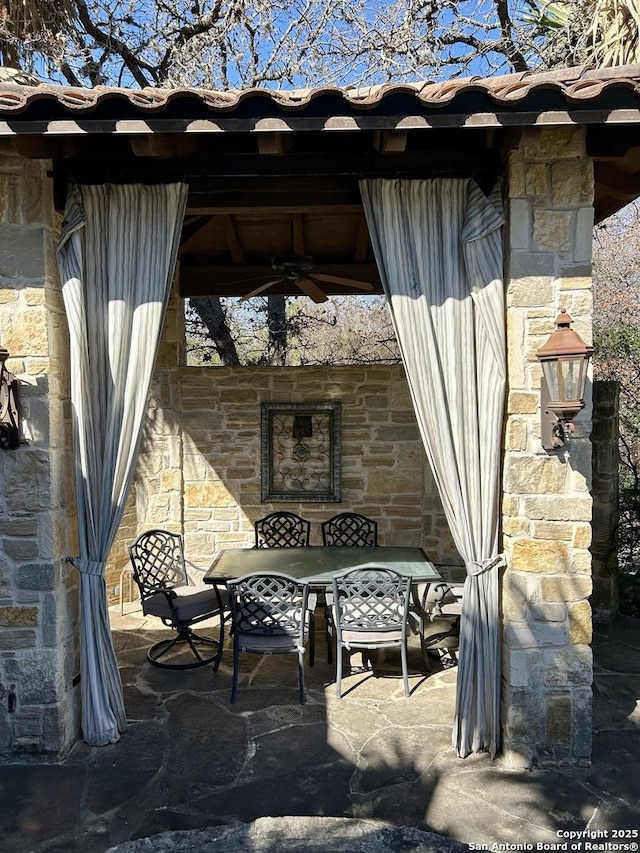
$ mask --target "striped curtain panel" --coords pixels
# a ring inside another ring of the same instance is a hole
[[[132,185],[75,186],[69,193],[58,251],[58,261],[70,334],[71,389],[79,547],[79,557],[69,558],[79,571],[82,726],[83,739],[92,746],[116,742],[127,725],[121,683],[110,631],[104,576],[105,563],[120,523],[134,473],[148,392],[176,259],[187,194],[186,184],[150,186]]]
[[[487,749],[493,758],[499,746],[500,666],[498,597],[498,574],[503,561],[498,549],[501,455],[506,370],[501,207],[498,194],[489,200],[470,179],[376,180],[361,181],[363,203],[381,278],[387,295],[426,454],[434,474],[452,535],[467,568],[462,617],[453,744],[460,756]]]

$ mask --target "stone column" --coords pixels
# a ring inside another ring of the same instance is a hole
[[[554,329],[554,320],[560,308],[565,306],[574,321],[573,327],[588,343],[591,339],[591,247],[593,220],[593,170],[585,151],[582,128],[549,128],[526,130],[509,160],[507,231],[508,410],[505,441],[503,529],[508,566],[503,582],[503,748],[508,761],[517,766],[589,763],[591,752],[591,685],[592,681],[591,628],[591,503],[590,385],[586,410],[579,416],[568,452],[544,452],[540,439],[540,367],[534,353]]]
[[[77,621],[76,571],[63,561],[65,555],[77,552],[74,540],[73,464],[70,453],[69,362],[66,323],[55,262],[58,222],[53,212],[51,185],[44,164],[15,156],[8,142],[0,148],[0,341],[10,352],[9,369],[19,378],[25,443],[14,451],[0,450],[0,718],[0,753],[18,756],[29,753],[64,754],[79,733],[77,674],[79,667],[75,642]]]
[[[619,383],[614,381],[599,381],[594,383],[593,404],[593,484],[592,493],[594,502],[592,555],[594,588],[592,601],[595,619],[600,622],[610,622],[618,613],[618,544],[619,496]]]

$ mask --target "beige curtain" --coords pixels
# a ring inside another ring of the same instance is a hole
[[[134,185],[75,186],[69,193],[58,256],[70,334],[71,374],[77,509],[80,556],[70,559],[80,574],[80,620],[82,723],[83,738],[92,746],[116,742],[126,725],[121,683],[110,631],[104,575],[105,562],[116,534],[133,477],[149,387],[176,258],[187,193],[185,184],[152,186]]]
[[[453,743],[460,757],[484,749],[494,756],[499,745],[500,659],[499,644],[498,573],[503,560],[498,550],[502,432],[506,378],[504,294],[502,276],[502,217],[498,195],[488,199],[471,179],[402,180],[362,180],[361,192],[378,266],[389,303],[424,446],[436,480],[451,532],[467,569],[462,620]]]

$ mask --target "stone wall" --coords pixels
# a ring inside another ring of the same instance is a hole
[[[460,564],[421,442],[402,365],[281,368],[179,368],[181,303],[174,298],[165,327],[136,481],[135,498],[138,532],[156,525],[183,532],[187,557],[196,566],[206,570],[217,550],[254,545],[253,521],[278,508],[299,513],[312,521],[312,544],[320,544],[320,522],[338,512],[352,508],[378,520],[380,544],[422,545],[436,563]],[[267,401],[308,402],[325,400],[342,402],[342,499],[340,503],[261,503],[260,404]],[[113,596],[132,531],[129,522],[112,551],[113,568],[107,583]]]
[[[0,451],[0,716],[0,754],[50,753],[57,756],[64,753],[79,733],[78,698],[74,678],[79,669],[75,637],[77,618],[75,571],[63,562],[62,555],[75,552],[73,533],[72,463],[70,454],[69,363],[65,317],[55,264],[55,250],[59,223],[52,212],[51,181],[46,174],[47,165],[14,156],[7,144],[0,151],[0,341],[12,353],[7,367],[19,378],[25,443],[13,451]]]
[[[574,320],[573,328],[589,343],[591,336],[591,262],[593,173],[591,160],[586,156],[583,129],[528,129],[509,159],[507,247],[510,251],[507,270],[509,390],[504,467],[503,532],[508,565],[503,582],[503,733],[505,754],[513,764],[528,766],[547,763],[585,764],[591,757],[591,648],[591,501],[590,386],[586,410],[578,417],[569,452],[545,452],[540,445],[540,365],[534,354],[554,329],[554,320],[560,308],[565,306]]]

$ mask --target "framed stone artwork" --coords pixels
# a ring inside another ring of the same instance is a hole
[[[341,498],[341,402],[296,403],[268,402],[261,405],[261,497],[263,502],[339,502]]]

